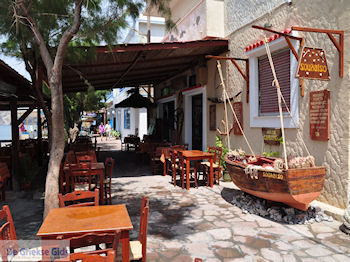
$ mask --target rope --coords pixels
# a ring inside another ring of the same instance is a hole
[[[223,92],[224,107],[226,124],[225,126],[226,130],[227,144],[229,149],[231,149],[230,142],[229,132],[229,128],[228,125],[229,125],[227,113],[226,96],[226,92]],[[221,81],[221,86],[222,84],[224,91],[226,88],[223,79],[221,68],[221,65],[219,61],[217,61],[218,63],[218,65],[217,65]]]
[[[221,66],[220,61],[217,61],[217,66],[219,73],[221,81],[221,85],[223,86],[224,96],[226,96],[227,100],[228,100],[229,104],[239,128],[244,137],[245,140],[253,156],[255,157],[255,154],[250,145],[243,130],[233,107],[231,102],[228,98],[228,96],[222,74]],[[226,100],[226,98],[225,100],[225,104],[226,120],[227,118]],[[231,148],[229,145],[229,150],[231,150]],[[226,122],[227,124],[228,127],[228,122]],[[228,135],[229,137],[229,134]]]
[[[308,156],[312,156],[311,155],[306,145],[304,140],[303,139],[303,135],[301,133],[300,129],[298,128],[296,123],[294,119],[286,102],[283,95],[282,94],[281,92],[281,97],[288,112],[292,120],[293,124],[297,130],[297,134],[299,135],[299,139],[300,138],[303,145],[308,155]]]
[[[265,35],[264,42],[265,46],[271,69],[274,77],[274,79],[273,83],[276,85],[278,98],[278,102],[280,118],[282,134],[283,144],[284,155],[285,161],[285,165],[287,171],[288,169],[288,165],[286,149],[285,136],[284,128],[283,115],[281,101],[281,92],[280,87],[275,70],[271,54],[269,47],[267,43],[268,43],[266,36]]]

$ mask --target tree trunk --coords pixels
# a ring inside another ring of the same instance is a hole
[[[60,164],[62,160],[64,151],[65,142],[63,112],[63,107],[62,84],[60,80],[60,76],[53,69],[49,82],[51,90],[52,112],[52,127],[51,132],[52,142],[50,152],[50,157],[46,181],[45,194],[45,205],[44,216],[45,218],[51,208],[58,208],[58,199],[59,187],[58,183],[59,179],[59,172]]]

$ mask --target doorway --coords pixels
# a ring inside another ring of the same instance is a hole
[[[196,95],[192,96],[192,150],[202,150],[203,138],[203,102],[202,104],[203,98],[203,94],[198,94],[200,95]]]

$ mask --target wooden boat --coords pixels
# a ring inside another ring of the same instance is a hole
[[[248,165],[238,161],[232,161],[226,155],[225,159],[227,168],[232,181],[238,187],[243,191],[258,197],[273,201],[284,203],[292,207],[302,210],[307,210],[310,202],[316,199],[320,194],[324,186],[326,167],[312,167],[292,169],[279,171],[263,169],[261,170],[257,170],[257,176],[251,176],[250,174],[246,174],[245,169]]]

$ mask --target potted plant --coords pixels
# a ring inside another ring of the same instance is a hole
[[[113,130],[112,132],[112,136],[116,138],[117,139],[121,138],[120,137],[120,132],[119,131]]]
[[[231,179],[227,171],[226,163],[225,161],[225,157],[229,150],[228,148],[224,146],[223,142],[220,136],[217,135],[216,138],[216,146],[220,148],[222,148],[221,162],[223,175],[223,180],[226,182],[231,181]]]

